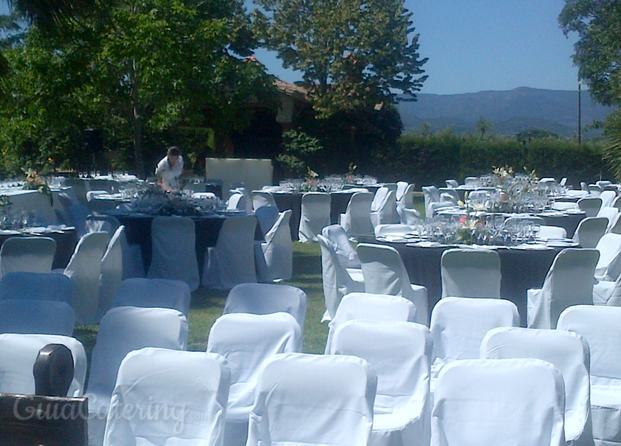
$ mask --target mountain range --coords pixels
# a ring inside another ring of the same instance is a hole
[[[492,124],[491,133],[512,136],[522,131],[536,129],[549,131],[561,136],[569,137],[577,135],[578,119],[578,91],[538,89],[526,87],[520,87],[512,90],[500,91],[484,91],[472,93],[441,95],[437,94],[417,94],[417,102],[399,102],[398,107],[406,132],[420,130],[425,122],[434,131],[450,128],[457,133],[467,133],[476,132],[476,124],[482,118]],[[614,109],[599,104],[593,101],[588,91],[582,91],[581,100],[583,136],[587,138],[599,135],[602,131],[589,128],[595,122],[603,122]]]

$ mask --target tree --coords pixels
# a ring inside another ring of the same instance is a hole
[[[62,34],[51,35],[40,32],[35,24],[24,45],[14,50],[12,84],[14,94],[7,100],[13,111],[19,110],[19,97],[29,96],[31,102],[43,101],[54,108],[54,101],[72,106],[67,110],[75,115],[68,125],[94,126],[104,128],[108,141],[132,152],[131,161],[141,175],[145,174],[145,145],[160,151],[164,135],[182,127],[208,126],[221,136],[244,126],[249,100],[266,97],[268,103],[273,91],[273,79],[267,75],[263,66],[249,58],[256,43],[250,29],[250,21],[244,10],[242,0],[221,0],[206,2],[199,0],[118,0],[101,8],[98,13],[66,24]],[[39,145],[50,123],[51,116],[43,116],[37,126]],[[20,75],[43,87],[29,91],[30,86],[19,81]],[[33,115],[19,112],[23,125]],[[59,115],[67,118],[67,111]]]
[[[340,111],[381,108],[384,102],[393,103],[398,93],[403,93],[412,101],[427,77],[422,67],[428,59],[421,59],[419,52],[419,35],[414,33],[412,14],[405,8],[403,0],[256,0],[260,8],[255,11],[255,24],[266,47],[276,51],[285,66],[301,71],[315,109],[321,118]]]
[[[480,139],[484,139],[486,136],[491,130],[493,126],[491,122],[487,120],[482,117],[480,117],[476,124],[476,128],[479,133]]]
[[[575,45],[574,63],[579,67],[579,76],[589,84],[591,94],[596,100],[606,105],[621,106],[621,2],[617,0],[566,0],[566,4],[558,18],[564,33],[577,32],[579,39]],[[621,109],[609,116],[605,125],[605,133],[609,140],[609,144],[605,151],[605,157],[611,166],[615,175],[621,179]]]
[[[592,96],[601,103],[609,105],[621,104],[621,2],[617,0],[566,0],[566,4],[558,18],[564,33],[577,32],[579,38],[575,46],[574,62],[579,68],[579,77],[588,83]]]

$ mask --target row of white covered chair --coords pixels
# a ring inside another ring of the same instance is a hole
[[[537,444],[564,445],[566,440],[578,445],[591,444],[589,395],[592,391],[594,436],[599,443],[609,440],[608,414],[602,411],[611,400],[598,402],[597,387],[610,391],[616,384],[610,381],[599,384],[598,374],[610,363],[600,355],[589,357],[587,345],[579,336],[562,330],[570,330],[584,336],[598,353],[616,353],[600,342],[619,330],[620,313],[607,313],[599,325],[597,307],[572,307],[563,314],[558,332],[514,328],[516,310],[507,303],[511,320],[488,327],[476,324],[477,336],[464,344],[465,330],[474,328],[463,323],[452,332],[458,345],[465,345],[467,351],[445,365],[437,376],[432,407],[429,385],[432,358],[437,357],[434,330],[411,322],[393,320],[389,323],[352,318],[335,326],[329,356],[301,355],[296,352],[296,331],[293,318],[285,314],[254,316],[246,314],[225,315],[213,327],[208,351],[226,357],[225,367],[229,367],[230,394],[219,399],[220,423],[216,430],[230,444],[277,444],[281,442],[347,445],[352,444],[403,445],[416,443],[437,445],[470,444],[524,445]],[[126,419],[120,430],[115,416],[126,400],[122,396],[135,386],[122,385],[125,366],[138,352],[127,357],[122,366],[112,400],[106,439],[112,435],[147,436],[149,432],[161,432],[165,425],[144,421],[132,425]],[[169,382],[160,379],[146,364],[160,364],[150,354],[139,369],[145,382],[155,379],[151,385],[159,396],[158,386],[175,386],[178,378],[188,381],[187,375],[165,375]],[[460,300],[477,308],[464,317],[474,319],[491,317],[485,303],[499,309],[504,301],[483,299],[448,299],[444,305]],[[351,299],[357,300],[352,309],[364,307],[365,296],[382,300],[390,306],[390,299],[404,300],[396,297],[364,295],[344,298],[345,305]],[[256,324],[258,336],[240,337],[238,326]],[[192,439],[183,428],[180,433],[168,432],[171,437]],[[441,332],[441,345],[450,342],[450,333]],[[193,399],[183,390],[176,402]],[[353,400],[358,400],[358,409],[346,417],[343,411],[351,413]],[[243,348],[244,356],[239,354],[241,345],[256,344],[256,349]],[[353,363],[367,370],[359,378]],[[366,319],[371,319],[378,313],[367,310]],[[176,367],[183,355],[174,354]],[[456,320],[465,315],[457,310]],[[593,373],[589,386],[589,366]],[[620,376],[617,366],[612,376]],[[336,364],[351,364],[341,369]],[[461,428],[466,421],[471,429]],[[163,402],[161,395],[152,400]]]

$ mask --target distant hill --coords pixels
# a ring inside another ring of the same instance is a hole
[[[405,131],[419,130],[425,121],[435,131],[451,127],[457,133],[476,132],[476,122],[482,117],[493,124],[492,133],[507,135],[513,135],[527,129],[544,129],[562,136],[572,137],[577,134],[577,91],[551,90],[522,87],[505,91],[484,91],[472,93],[444,95],[432,94],[419,94],[417,102],[402,102],[398,105]],[[583,129],[595,121],[604,121],[613,108],[603,106],[594,102],[587,91],[582,91],[582,117]],[[593,130],[583,131],[586,138],[601,133]]]

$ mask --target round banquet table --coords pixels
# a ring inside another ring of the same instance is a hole
[[[272,192],[272,195],[280,212],[291,209],[292,213],[290,223],[291,235],[293,240],[298,240],[298,232],[301,215],[301,202],[304,192]],[[349,191],[345,190],[340,192],[334,192],[330,193],[331,199],[331,224],[339,224],[340,214],[345,214],[351,196],[359,190]]]
[[[561,227],[565,229],[567,234],[567,238],[573,238],[578,226],[582,220],[586,218],[586,213],[582,212],[582,213],[569,214],[557,215],[553,215],[539,214],[540,217],[544,219],[545,225]]]
[[[501,297],[511,301],[517,306],[520,316],[522,326],[526,326],[527,318],[527,290],[533,288],[541,288],[550,267],[555,257],[561,250],[560,248],[550,248],[539,250],[533,250],[509,248],[496,249],[500,257],[502,278],[501,283]],[[395,243],[374,240],[373,243],[388,245],[394,247],[400,254],[412,282],[427,287],[430,311],[442,297],[441,264],[441,258],[443,251],[453,248],[455,246],[426,247],[420,247],[402,243]]]
[[[122,214],[114,213],[113,216],[116,217],[125,228],[128,243],[133,244],[138,244],[141,248],[145,271],[148,271],[151,261],[152,251],[151,224],[155,216],[144,214]],[[210,215],[191,217],[195,224],[196,245],[196,254],[200,271],[202,271],[205,254],[207,247],[215,246],[217,241],[220,230],[224,222],[228,218],[235,218],[235,216],[228,216],[217,214]],[[255,234],[255,240],[263,240],[263,236],[257,223]]]
[[[67,265],[74,251],[78,241],[76,230],[72,227],[71,229],[53,230],[42,232],[31,233],[21,230],[16,233],[16,231],[0,231],[0,246],[8,239],[12,237],[48,237],[54,239],[56,242],[56,250],[52,268],[55,269],[64,269]]]

